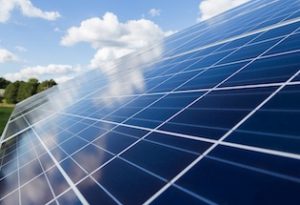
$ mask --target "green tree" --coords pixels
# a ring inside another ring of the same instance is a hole
[[[27,88],[27,83],[23,81],[22,80],[19,84],[19,88],[18,89],[16,101],[19,102],[25,99],[31,95],[28,95]]]
[[[36,94],[39,83],[37,79],[31,78],[33,79],[30,79],[26,82],[21,81],[19,85],[19,87],[17,97],[17,102],[20,102],[33,95]]]
[[[30,91],[31,95],[33,95],[37,93],[37,89],[39,84],[39,81],[37,79],[33,78],[32,78],[28,80],[28,82],[30,85]]]
[[[58,84],[52,79],[50,80],[46,80],[42,82],[38,85],[37,92],[41,92],[47,89],[56,85]]]
[[[7,86],[5,90],[4,97],[7,103],[16,103],[17,101],[18,90],[20,82],[19,81],[15,81],[17,82],[11,83]]]
[[[0,77],[0,89],[5,89],[11,82],[2,77]]]

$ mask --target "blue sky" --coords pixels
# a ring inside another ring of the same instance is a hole
[[[64,81],[90,68],[96,68],[101,63],[107,63],[118,57],[140,49],[165,36],[194,24],[201,18],[206,18],[221,12],[226,8],[230,8],[246,1],[246,0],[164,0],[122,0],[74,0],[70,1],[62,0],[0,0],[0,75],[13,80],[25,80],[32,76],[41,79],[54,78],[58,81]]]

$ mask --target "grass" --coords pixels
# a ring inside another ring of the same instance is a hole
[[[1,135],[11,114],[14,108],[14,105],[11,105],[0,103],[0,135]]]

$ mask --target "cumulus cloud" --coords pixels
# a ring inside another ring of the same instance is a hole
[[[5,78],[12,81],[21,80],[27,80],[30,78],[36,78],[40,79],[42,77],[48,76],[52,78],[53,78],[59,82],[62,82],[68,80],[74,76],[76,74],[80,73],[82,70],[80,66],[63,65],[57,64],[48,64],[50,65],[43,66],[37,65],[39,66],[28,67],[24,68],[17,72],[13,73],[8,73],[4,75]]]
[[[0,22],[4,23],[4,22],[8,21],[10,17],[13,10],[15,9],[19,9],[24,16],[31,17],[35,17],[44,19],[49,20],[55,20],[60,17],[60,16],[59,12],[53,11],[43,11],[40,9],[34,6],[30,0],[0,0]]]
[[[160,16],[161,12],[160,9],[153,8],[149,10],[148,13],[149,15],[153,17]]]
[[[120,22],[115,14],[108,12],[101,18],[96,17],[88,19],[81,22],[80,26],[76,27],[72,27],[68,29],[66,35],[62,37],[61,44],[65,46],[71,46],[81,42],[89,43],[93,48],[97,49],[96,53],[90,63],[92,68],[100,68],[104,70],[104,72],[109,72],[108,68],[114,63],[114,60],[130,53],[149,47],[154,43],[162,39],[166,34],[169,35],[173,32],[163,32],[158,25],[149,20],[144,19],[134,20],[130,20],[124,23]]]
[[[201,17],[197,20],[201,21],[206,20],[217,15],[235,7],[236,7],[249,1],[250,0],[204,0],[200,2],[199,6]]]
[[[131,20],[124,23],[119,22],[118,17],[112,13],[108,12],[101,18],[95,17],[82,21],[79,27],[72,27],[68,29],[67,33],[61,40],[61,44],[65,46],[70,46],[80,42],[86,42],[91,44],[94,48],[113,47],[117,47],[138,48],[143,47],[149,45],[149,41],[159,40],[163,35],[163,31],[155,24],[151,21],[145,19],[135,20]]]
[[[0,47],[0,63],[5,63],[7,62],[16,61],[17,59],[16,55],[9,51],[5,49],[1,49]]]

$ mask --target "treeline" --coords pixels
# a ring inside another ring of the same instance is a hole
[[[36,79],[32,78],[27,81],[28,82],[22,81],[11,82],[3,78],[0,78],[0,89],[5,89],[4,96],[5,102],[10,104],[14,104],[20,102],[25,99],[35,94],[43,91],[57,84],[54,80],[46,80],[42,82],[40,82]]]

